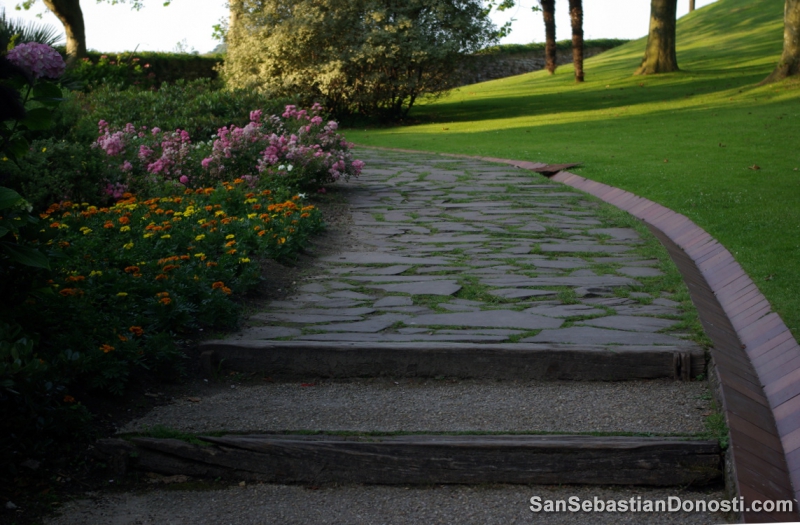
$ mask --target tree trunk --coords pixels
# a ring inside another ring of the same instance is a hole
[[[693,12],[695,9],[695,0],[689,0],[689,12]]]
[[[572,43],[573,61],[575,73],[575,78],[576,82],[584,82],[584,76],[583,64],[584,56],[583,23],[582,0],[569,0],[569,4],[572,32]]]
[[[800,0],[786,0],[785,4],[784,23],[784,44],[781,58],[775,69],[762,83],[763,84],[774,82],[791,76],[800,75]]]
[[[67,63],[70,64],[81,58],[85,57],[87,53],[84,21],[80,4],[80,0],[43,0],[46,7],[52,11],[62,23],[64,27],[67,39]]]
[[[545,26],[546,39],[545,56],[546,63],[545,68],[550,74],[554,74],[557,66],[556,61],[556,41],[555,10],[555,0],[541,0],[542,9]]]
[[[676,22],[677,0],[651,0],[651,12],[649,32],[645,55],[641,65],[634,74],[654,74],[670,72],[679,70],[676,55]]]

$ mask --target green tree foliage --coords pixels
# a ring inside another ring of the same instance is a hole
[[[462,54],[476,51],[497,40],[500,33],[489,19],[489,9],[479,0],[240,0],[231,4],[232,12],[224,74],[230,87],[259,89],[278,96],[296,96],[320,102],[336,115],[359,114],[392,118],[403,117],[421,95],[442,93],[455,85],[457,70]]]

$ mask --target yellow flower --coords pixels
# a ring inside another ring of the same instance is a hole
[[[43,147],[41,151],[42,151],[42,153],[46,152],[47,148],[45,147]]]
[[[257,214],[255,213],[251,213],[253,214],[248,214],[247,217],[249,219],[253,219],[257,217]]]
[[[102,275],[102,271],[91,271],[89,275],[91,277],[97,276],[101,276]]]
[[[193,255],[196,257],[201,258],[201,260],[204,260],[206,257],[207,256],[203,253],[197,253]]]
[[[81,228],[81,232],[82,231],[84,235],[87,235],[91,233],[93,231],[89,228],[83,227],[85,228]]]
[[[247,199],[243,202],[246,204],[250,204],[259,202],[258,201],[258,200],[254,198],[249,198],[251,199]]]
[[[239,261],[241,263],[249,263],[250,261],[250,259],[248,258],[240,258]]]
[[[206,237],[205,234],[201,234],[195,237],[195,239],[196,241],[200,241],[204,239]]]
[[[225,212],[221,210],[218,211],[214,213],[215,216],[224,216],[225,214]]]
[[[161,239],[167,239],[171,238],[171,235],[170,234],[166,234],[161,236]]]
[[[125,297],[129,294],[125,292],[120,292],[116,294],[118,295],[116,296],[121,297]]]
[[[147,233],[143,235],[143,238],[149,238],[153,236],[153,233]]]
[[[134,247],[134,243],[130,242],[123,245],[123,247],[124,249],[129,250]]]
[[[206,223],[208,221],[205,219],[200,219],[196,222],[200,225],[202,225]]]
[[[120,232],[125,232],[130,231],[130,227],[128,226],[123,226],[120,228]]]
[[[227,240],[234,239],[235,237],[235,235],[233,234],[229,234],[225,236],[226,241]]]

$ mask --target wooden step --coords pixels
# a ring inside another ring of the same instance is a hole
[[[120,471],[129,468],[169,475],[181,475],[281,483],[446,484],[516,483],[523,484],[581,484],[665,486],[710,484],[722,480],[721,452],[717,442],[650,437],[559,435],[437,435],[365,436],[268,434],[264,435],[228,435],[220,437],[200,437],[209,445],[195,444],[175,439],[137,438],[100,440],[97,451]]]
[[[210,372],[220,367],[241,372],[257,372],[276,378],[326,377],[331,378],[393,376],[448,377],[494,379],[580,380],[610,381],[664,378],[689,380],[705,372],[705,357],[703,349],[695,345],[678,346],[636,345],[614,346],[517,343],[500,344],[434,343],[318,342],[308,341],[218,340],[200,344],[204,368]]]

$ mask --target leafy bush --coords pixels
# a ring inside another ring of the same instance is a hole
[[[476,51],[496,40],[497,33],[481,0],[410,0],[403,2],[387,0],[241,0],[231,4],[236,15],[227,37],[228,51],[223,71],[229,86],[240,88],[257,88],[278,96],[301,95],[304,103],[320,99],[336,116],[356,112],[393,118],[406,114],[419,96],[442,92],[454,86],[457,79],[455,73],[462,54]]]
[[[105,78],[123,88],[135,85],[161,86],[164,82],[173,83],[180,80],[191,81],[199,79],[215,80],[218,76],[217,70],[223,61],[222,55],[202,56],[186,53],[154,52],[132,52],[111,55],[107,53],[90,51],[82,62],[75,65],[71,78],[89,88],[95,88],[99,85],[98,80]],[[65,54],[65,49],[60,50]]]
[[[68,200],[97,202],[102,196],[101,190],[109,176],[105,156],[99,151],[78,143],[49,138],[32,141],[28,153],[16,163],[0,159],[3,165],[2,170],[5,176],[3,183],[23,194],[36,210],[44,210],[50,203],[64,200]]]
[[[546,44],[534,42],[527,44],[505,44],[489,47],[480,51],[478,54],[515,54],[537,52],[544,53]],[[584,41],[584,48],[594,48],[611,49],[629,42],[629,40],[623,39],[588,39]],[[561,40],[556,42],[556,48],[561,51],[571,51],[572,47],[572,40]]]
[[[105,120],[113,127],[122,128],[128,123],[139,123],[166,129],[180,129],[188,131],[192,136],[209,137],[222,127],[231,125],[244,126],[248,123],[248,113],[254,108],[260,108],[267,114],[280,113],[287,103],[293,103],[293,98],[275,99],[251,90],[239,89],[230,90],[222,89],[221,83],[205,79],[190,81],[179,80],[173,84],[163,83],[157,91],[134,88],[120,90],[112,86],[99,86],[88,94],[74,93],[70,104],[65,104],[67,112],[77,105],[84,113],[72,126],[82,130],[91,129],[94,133],[98,121]]]

